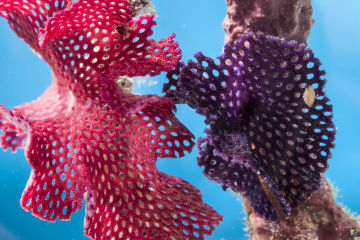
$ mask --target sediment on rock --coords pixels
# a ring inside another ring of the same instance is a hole
[[[265,34],[283,37],[288,40],[294,40],[306,44],[311,29],[314,23],[314,20],[312,15],[313,11],[311,4],[311,0],[226,0],[227,6],[228,6],[227,15],[223,22],[223,27],[226,33],[225,43],[230,43],[238,39],[240,34],[252,31],[255,32],[260,31],[265,33]]]
[[[274,239],[278,240],[297,239],[339,240],[349,240],[360,239],[359,223],[357,219],[346,212],[342,207],[338,205],[334,198],[333,187],[324,179],[321,189],[315,193],[312,197],[303,204],[294,212],[290,218],[278,225],[273,223],[269,223],[255,214],[248,201],[244,199],[244,204],[246,212],[248,215],[247,221],[249,228],[249,238],[252,240],[269,240]]]

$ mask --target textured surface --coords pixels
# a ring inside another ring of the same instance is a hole
[[[217,135],[211,135],[210,129],[205,129],[208,136],[207,138],[200,138],[197,145],[199,150],[198,164],[205,167],[203,172],[206,177],[222,185],[223,189],[231,188],[234,192],[241,193],[245,198],[253,200],[252,205],[258,216],[264,217],[269,220],[277,221],[275,209],[271,207],[271,205],[255,171],[256,171],[251,160],[252,159],[246,144],[246,139],[240,138],[242,140],[237,139],[233,142],[229,143],[222,148],[217,145],[217,143],[220,137]],[[220,148],[223,152],[218,152]],[[223,144],[227,143],[221,142]]]
[[[133,11],[133,15],[137,16],[138,15],[142,13],[149,13],[155,15],[156,15],[156,12],[154,7],[151,3],[150,0],[129,0],[131,4],[131,7]]]
[[[72,2],[58,1],[41,2],[33,0],[20,2],[14,1],[0,1],[0,15],[8,19],[11,28],[22,38],[51,66],[53,73],[53,84],[39,99],[15,108],[12,112],[1,106],[0,111],[1,143],[4,148],[10,148],[14,151],[19,147],[25,147],[25,154],[32,167],[32,172],[21,200],[22,207],[40,218],[48,221],[67,220],[81,207],[84,193],[86,198],[85,234],[93,239],[170,239],[203,238],[205,234],[210,234],[221,219],[220,215],[202,201],[199,191],[183,180],[158,171],[155,166],[157,157],[180,157],[193,146],[193,136],[174,116],[175,105],[168,99],[152,95],[137,96],[122,90],[115,81],[122,75],[132,76],[155,75],[174,67],[178,61],[181,53],[173,36],[157,41],[147,39],[152,33],[151,27],[155,24],[153,16],[148,15],[131,18],[132,14],[127,1],[101,1],[93,0]]]
[[[296,239],[342,240],[355,240],[359,238],[360,234],[358,222],[354,216],[350,217],[348,211],[347,211],[336,203],[334,190],[330,184],[324,179],[322,186],[310,199],[302,204],[301,209],[291,216],[286,222],[286,224],[279,225],[271,224],[256,216],[246,200],[244,202],[245,208],[248,215],[249,231],[249,235],[250,239],[256,239],[268,240],[275,239],[279,240]]]
[[[226,34],[225,41],[227,43],[231,43],[239,39],[239,35],[243,33],[260,31],[270,35],[285,37],[288,40],[295,40],[301,43],[306,43],[312,27],[314,23],[312,12],[311,0],[225,0],[228,6],[227,15],[222,23]]]
[[[320,173],[325,171],[334,139],[335,131],[332,121],[332,108],[323,90],[326,80],[323,79],[324,71],[320,70],[320,61],[314,57],[313,52],[302,45],[262,34],[243,34],[232,46],[225,45],[224,54],[219,57],[220,62],[217,66],[212,59],[207,58],[200,53],[195,55],[196,62],[191,61],[185,66],[181,65],[168,73],[169,83],[164,86],[164,91],[178,103],[187,103],[199,113],[204,115],[210,127],[207,138],[199,140],[200,149],[199,164],[205,167],[205,174],[210,178],[238,192],[247,192],[246,196],[257,214],[267,219],[277,221],[281,214],[280,212],[275,213],[273,206],[264,195],[263,188],[248,189],[246,184],[266,184],[274,195],[284,215],[289,216],[292,210],[319,188],[321,182]],[[229,176],[234,164],[240,164],[239,171],[245,169],[261,178],[243,179],[239,185],[235,176]],[[204,160],[213,158],[213,153],[223,159],[218,161]],[[215,170],[211,175],[209,169]],[[222,161],[226,164],[217,164]],[[203,153],[209,153],[208,157]]]
[[[355,219],[349,211],[339,206],[330,189],[329,181],[323,177],[322,188],[305,201],[299,205],[298,209],[280,226],[269,223],[258,217],[245,199],[245,206],[248,216],[248,231],[250,239],[256,240],[261,239],[317,239],[321,240],[344,239],[359,239],[359,218]],[[240,33],[250,31],[261,31],[288,39],[294,39],[306,44],[313,21],[311,1],[298,1],[293,5],[285,5],[296,1],[283,1],[268,1],[261,5],[253,6],[252,4],[260,1],[227,1],[228,7],[228,13],[223,23],[223,27],[226,33],[225,41],[230,44],[238,39]],[[319,22],[317,31],[327,29],[327,26],[331,26],[351,16],[354,8],[354,3],[348,5],[348,11],[344,10],[344,5],[338,6],[330,2],[326,2],[319,8],[319,3],[313,1],[314,7],[318,6],[317,22]],[[337,138],[340,143],[343,137],[346,143],[343,148],[338,144],[337,153],[341,158],[339,165],[334,164],[332,172],[337,173],[337,178],[330,172],[329,176],[335,177],[338,186],[343,176],[354,176],[351,172],[354,167],[354,161],[350,166],[346,166],[344,159],[352,159],[346,155],[355,148],[348,144],[351,134]],[[354,128],[355,124],[349,124],[349,119],[356,119],[345,114],[341,108],[351,108],[351,101],[344,103],[343,99],[358,95],[345,91],[341,97],[334,100],[338,103],[337,122],[339,126],[349,126],[350,132],[357,132]],[[349,70],[342,69],[338,67],[341,61],[335,60],[342,57],[328,57],[324,63],[329,66],[331,61],[337,62],[336,67],[330,70],[338,72],[338,75],[329,75],[329,78],[344,78],[344,72],[352,72],[351,67],[352,60],[348,61],[346,65]],[[313,106],[315,91],[311,88],[306,88],[303,97],[307,106]],[[341,189],[344,196],[352,192],[351,182],[357,182],[345,178]],[[323,21],[322,11],[327,14],[337,13],[341,7],[343,16],[337,14],[338,18],[328,18],[326,25]],[[315,40],[316,48],[320,53],[328,41],[322,33],[317,45]],[[332,94],[335,98],[338,91],[344,85],[352,88],[357,86],[349,81],[345,84],[343,80]],[[330,52],[337,47],[327,47],[326,53]],[[347,45],[351,46],[354,41],[350,40]],[[341,173],[341,169],[346,169],[346,174]],[[341,48],[341,55],[344,55],[344,48]],[[270,7],[279,4],[283,4],[275,8]],[[352,207],[356,209],[357,201]],[[346,124],[341,124],[343,118]],[[340,200],[346,202],[346,197]],[[343,135],[346,130],[342,127]],[[281,22],[277,22],[279,15]],[[351,24],[344,24],[344,26],[351,26]],[[338,34],[340,30],[333,30]],[[289,29],[285,26],[293,26]],[[357,56],[353,53],[348,55]],[[275,199],[274,195],[269,198]],[[313,40],[317,38],[315,34]],[[350,190],[347,194],[346,189]]]

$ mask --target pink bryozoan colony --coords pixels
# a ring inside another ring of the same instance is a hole
[[[67,220],[82,207],[82,201],[86,200],[84,234],[92,239],[101,240],[134,239],[203,239],[212,233],[223,217],[204,202],[198,189],[182,179],[157,171],[156,159],[182,157],[194,147],[194,136],[175,116],[175,103],[185,103],[206,117],[206,137],[198,139],[198,165],[204,167],[206,177],[244,196],[245,209],[248,215],[249,237],[254,240],[318,239],[323,240],[350,240],[359,235],[360,224],[336,204],[331,186],[324,176],[334,143],[336,129],[332,121],[332,106],[325,94],[325,71],[320,69],[321,63],[305,45],[313,23],[311,0],[226,0],[228,10],[223,25],[226,34],[224,51],[219,57],[219,64],[200,53],[195,54],[196,61],[180,62],[181,50],[172,35],[158,41],[151,39],[155,10],[148,0],[0,0],[0,16],[8,20],[10,26],[52,69],[53,83],[36,101],[15,107],[12,111],[0,105],[1,148],[15,150],[25,147],[25,156],[33,169],[21,199],[21,206],[37,217],[46,221]],[[169,82],[164,85],[165,98],[154,95],[136,95],[131,93],[131,77],[158,75],[166,71]]]
[[[135,17],[128,1],[89,0],[67,1],[50,0],[46,1],[30,0],[22,1],[0,0],[0,15],[8,20],[11,27],[37,53],[51,66],[54,81],[43,95],[33,102],[16,107],[11,111],[0,105],[1,145],[6,149],[25,148],[26,157],[32,168],[31,175],[21,199],[21,207],[45,221],[69,220],[72,214],[81,208],[84,195],[86,200],[86,213],[84,227],[84,234],[93,239],[202,239],[214,230],[214,224],[218,224],[222,217],[203,201],[198,190],[182,179],[162,173],[156,169],[156,158],[180,157],[193,148],[193,135],[174,117],[175,106],[169,99],[152,95],[134,95],[118,86],[117,79],[121,76],[153,76],[175,67],[182,54],[172,35],[159,41],[147,39],[152,35],[153,15],[141,15]]]

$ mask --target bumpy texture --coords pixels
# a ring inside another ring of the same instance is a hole
[[[93,239],[203,239],[205,234],[210,234],[221,219],[220,215],[202,201],[199,191],[184,180],[159,172],[156,168],[156,158],[182,156],[193,147],[193,136],[174,116],[175,107],[171,100],[153,95],[138,96],[129,93],[118,86],[117,81],[120,76],[134,76],[155,75],[173,68],[180,58],[180,51],[172,36],[156,41],[148,39],[152,32],[151,28],[155,23],[152,15],[144,15],[132,18],[132,12],[128,1],[82,0],[76,1],[0,0],[0,14],[8,20],[11,27],[22,38],[52,67],[53,83],[38,100],[16,107],[11,111],[0,105],[1,146],[5,149],[24,147],[26,156],[32,167],[31,175],[21,199],[21,206],[43,220],[50,221],[70,219],[71,215],[81,208],[84,192],[86,200],[85,234]]]
[[[330,157],[330,149],[334,147],[335,130],[332,121],[332,107],[323,90],[326,81],[323,77],[325,72],[320,69],[320,63],[311,50],[293,41],[288,42],[280,38],[259,34],[248,33],[240,36],[240,40],[231,45],[225,45],[224,52],[219,58],[219,64],[199,53],[195,55],[196,62],[190,61],[187,65],[181,64],[167,74],[169,81],[164,87],[165,93],[177,103],[187,103],[206,118],[205,122],[210,125],[206,137],[198,140],[199,154],[198,161],[200,166],[205,166],[204,174],[211,179],[244,195],[250,202],[256,213],[267,220],[278,221],[289,216],[294,209],[321,186],[321,173],[327,169],[327,161]],[[275,204],[272,199],[269,194],[274,195]],[[263,186],[269,187],[268,192]]]
[[[226,33],[225,42],[227,43],[231,43],[239,39],[239,35],[243,33],[261,31],[269,35],[279,36],[284,37],[289,40],[295,40],[301,43],[306,43],[312,27],[314,23],[312,12],[311,0],[226,0],[227,5],[228,7],[226,16],[223,23],[223,27]]]
[[[129,0],[131,4],[131,7],[133,11],[133,15],[137,16],[138,15],[142,13],[150,13],[156,15],[156,12],[154,7],[151,3],[150,0]]]
[[[360,235],[358,220],[354,217],[349,217],[348,213],[344,209],[337,205],[331,185],[324,180],[322,186],[316,193],[312,195],[310,199],[302,203],[301,210],[297,211],[285,222],[287,223],[280,226],[275,224],[270,224],[257,216],[256,216],[246,200],[244,202],[245,208],[248,215],[249,231],[249,235],[250,239],[272,240],[273,239],[281,240],[296,239],[340,240],[355,240],[359,239]]]

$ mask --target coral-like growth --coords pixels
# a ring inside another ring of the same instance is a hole
[[[185,181],[158,171],[155,164],[158,157],[182,157],[185,151],[190,151],[193,145],[193,136],[174,116],[175,107],[171,100],[153,95],[140,96],[131,94],[119,87],[116,81],[120,76],[134,76],[155,75],[173,68],[180,58],[180,51],[172,36],[159,41],[149,40],[154,23],[152,15],[144,15],[132,18],[132,11],[127,0],[110,1],[98,0],[61,1],[50,0],[46,1],[30,0],[22,1],[0,0],[0,15],[8,19],[11,28],[22,38],[52,67],[53,83],[39,99],[15,108],[12,112],[0,105],[1,146],[14,150],[25,146],[25,154],[32,167],[31,175],[21,200],[22,207],[42,219],[49,221],[70,219],[71,215],[81,208],[84,192],[86,196],[85,234],[93,239],[203,239],[205,234],[210,234],[221,219],[220,215],[202,201],[199,191]]]
[[[271,35],[284,37],[289,40],[295,40],[301,43],[306,43],[308,37],[311,29],[314,23],[312,12],[311,0],[225,0],[228,6],[227,15],[223,22],[223,27],[226,33],[225,42],[227,43],[231,43],[239,39],[240,34],[260,31],[266,34]]]
[[[196,62],[190,61],[186,66],[182,63],[168,73],[169,83],[164,86],[165,93],[177,103],[187,103],[206,118],[205,122],[211,126],[206,131],[207,137],[198,140],[199,153],[198,162],[200,166],[205,166],[204,174],[209,178],[244,195],[259,216],[275,221],[285,219],[303,201],[319,188],[321,183],[321,173],[325,171],[334,139],[335,131],[332,121],[332,108],[323,90],[326,81],[323,77],[325,72],[320,69],[320,63],[311,50],[293,41],[288,42],[283,39],[262,34],[249,33],[240,36],[240,40],[231,45],[226,45],[219,64],[199,53],[195,55]]]

